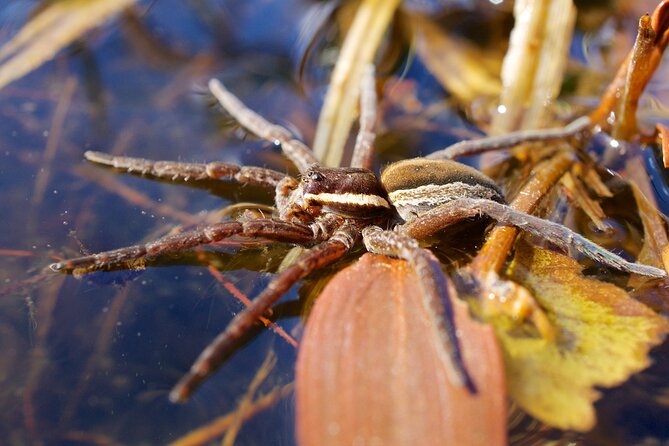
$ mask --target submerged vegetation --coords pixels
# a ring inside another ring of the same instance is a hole
[[[129,245],[226,219],[248,220],[273,213],[271,195],[252,185],[241,187],[219,181],[153,181],[80,163],[86,150],[160,160],[215,161],[293,172],[277,146],[255,138],[217,108],[204,87],[210,78],[219,78],[257,112],[311,144],[318,159],[331,166],[349,164],[359,112],[359,88],[369,63],[376,65],[375,171],[401,159],[455,153],[496,180],[513,208],[566,226],[626,259],[666,270],[669,264],[667,177],[661,164],[669,164],[662,55],[669,40],[669,15],[665,1],[628,5],[568,0],[474,1],[231,2],[208,0],[173,2],[62,0],[32,3],[10,1],[0,9],[0,93],[3,200],[7,208],[0,246],[4,285],[0,324],[2,348],[0,402],[17,410],[0,417],[0,435],[12,444],[207,444],[211,442],[343,444],[348,435],[392,441],[416,435],[415,426],[446,441],[494,444],[542,444],[552,440],[582,444],[650,444],[667,442],[668,280],[612,269],[573,250],[489,221],[465,222],[428,239],[449,279],[459,337],[477,392],[454,388],[433,368],[434,340],[410,297],[415,276],[402,261],[355,253],[299,282],[243,340],[236,355],[184,405],[171,405],[166,395],[200,349],[299,255],[296,248],[266,241],[231,239],[212,246],[144,260],[74,278],[43,269],[50,262]],[[399,230],[421,240],[424,228],[410,222]],[[416,404],[435,386],[440,397]],[[361,403],[370,412],[352,416]],[[378,404],[384,416],[370,416]],[[393,369],[392,378],[376,372]]]

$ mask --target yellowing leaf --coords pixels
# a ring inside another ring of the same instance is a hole
[[[651,347],[658,344],[669,329],[667,322],[647,307],[633,299],[623,290],[613,285],[584,277],[580,274],[581,266],[569,257],[547,250],[521,243],[511,268],[511,277],[531,291],[558,330],[555,341],[519,334],[504,328],[501,320],[493,321],[502,344],[505,358],[509,393],[521,407],[537,418],[555,427],[584,431],[589,430],[596,422],[592,403],[600,396],[595,387],[609,387],[622,383],[632,374],[649,366],[648,353]]]
[[[68,45],[87,31],[103,22],[113,15],[131,5],[135,0],[62,0],[55,2],[50,2],[36,15],[8,42],[0,50],[0,88],[28,73],[53,57],[59,50]]]

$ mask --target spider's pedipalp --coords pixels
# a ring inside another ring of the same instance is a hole
[[[345,255],[360,237],[360,232],[354,224],[345,224],[333,234],[331,238],[305,252],[291,265],[273,279],[262,293],[253,300],[251,304],[233,318],[224,331],[216,337],[200,355],[189,371],[176,385],[170,393],[170,399],[174,402],[184,402],[190,395],[213,371],[217,369],[242,337],[261,316],[292,286],[298,281],[317,269],[327,266]]]
[[[422,302],[429,325],[432,329],[441,349],[441,360],[452,384],[467,387],[470,391],[475,391],[473,383],[464,365],[459,341],[456,334],[452,304],[450,299],[453,298],[449,292],[446,277],[441,269],[439,260],[429,251],[419,246],[416,240],[402,234],[391,231],[385,231],[376,226],[367,226],[362,231],[364,244],[370,252],[398,257],[407,261],[414,269],[419,279],[419,285]]]

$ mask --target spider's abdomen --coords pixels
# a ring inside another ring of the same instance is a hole
[[[397,162],[392,164],[385,169],[381,177],[381,182],[387,193],[390,201],[404,220],[410,220],[420,213],[459,198],[471,198],[488,199],[503,203],[505,202],[502,192],[493,180],[472,167],[451,160],[434,160],[422,158],[417,158]]]
[[[351,168],[328,168],[320,166],[312,166],[302,179],[303,199],[306,205],[322,207],[326,211],[354,218],[375,218],[388,212],[391,208],[384,190],[375,175],[367,169]]]

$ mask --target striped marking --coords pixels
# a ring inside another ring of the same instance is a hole
[[[460,182],[453,182],[448,184],[438,185],[431,184],[407,189],[402,189],[391,192],[388,195],[391,201],[396,207],[407,206],[415,206],[434,207],[455,199],[462,198],[481,198],[494,200],[499,198],[499,193],[493,189],[485,185],[472,185]]]
[[[382,197],[377,195],[367,194],[341,193],[318,193],[320,194],[304,193],[304,199],[308,201],[313,201],[327,205],[332,204],[337,204],[350,205],[362,207],[378,207],[390,209],[390,203]]]

